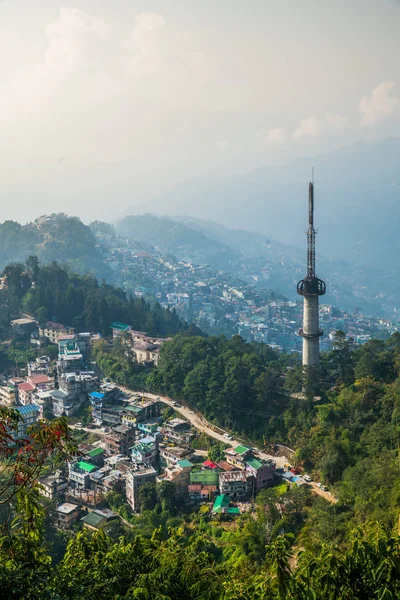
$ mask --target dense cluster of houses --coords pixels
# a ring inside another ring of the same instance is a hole
[[[165,481],[175,484],[176,494],[194,506],[200,503],[217,503],[218,512],[233,514],[238,511],[229,503],[249,499],[259,490],[273,483],[276,463],[256,458],[253,448],[238,446],[226,450],[224,459],[216,463],[198,456],[191,447],[197,435],[189,422],[175,416],[163,419],[161,415],[161,402],[156,398],[124,392],[107,380],[100,379],[90,361],[91,345],[99,336],[86,333],[78,333],[57,323],[50,322],[38,331],[38,337],[58,346],[57,364],[45,355],[27,364],[24,377],[9,378],[0,384],[0,404],[15,407],[21,417],[17,431],[13,432],[15,439],[25,437],[29,426],[43,417],[64,415],[77,418],[83,405],[90,405],[91,413],[87,427],[101,439],[92,444],[80,443],[77,453],[64,469],[49,474],[40,480],[42,496],[57,501],[55,516],[58,528],[67,528],[80,521],[88,528],[97,529],[118,515],[104,508],[107,495],[110,491],[122,492],[133,511],[139,512],[141,508],[140,488],[146,483],[160,484]],[[112,323],[113,337],[121,336],[130,351],[134,352],[138,362],[157,362],[159,349],[164,340],[149,337],[143,332],[135,331],[123,323]],[[18,324],[32,335],[32,329],[25,321]]]

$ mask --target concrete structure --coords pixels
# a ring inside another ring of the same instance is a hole
[[[248,496],[252,490],[252,483],[243,471],[235,471],[223,472],[219,473],[219,486],[220,494],[225,495],[232,499],[242,498]]]
[[[61,336],[74,333],[74,328],[68,327],[62,324],[54,322],[48,321],[45,327],[39,329],[39,337],[43,337],[52,343],[57,344],[59,339]]]
[[[140,502],[139,491],[141,486],[146,483],[155,483],[157,474],[156,470],[153,467],[145,465],[136,465],[127,471],[126,476],[126,498],[133,511],[137,512],[140,511]]]
[[[23,318],[13,319],[10,323],[14,333],[15,334],[22,337],[26,336],[30,336],[33,332],[38,330],[38,325],[36,320],[29,318]]]
[[[69,529],[74,524],[78,521],[80,514],[80,509],[79,505],[74,504],[67,502],[57,507],[55,512],[56,514],[56,526],[61,529]]]
[[[16,404],[18,395],[18,390],[17,385],[9,381],[5,381],[0,387],[0,404],[4,406],[12,406]]]
[[[319,339],[323,334],[322,329],[319,328],[319,296],[324,295],[326,291],[326,286],[325,282],[317,278],[315,271],[315,236],[316,232],[314,228],[314,187],[311,181],[309,187],[309,228],[307,232],[307,276],[297,284],[297,292],[304,297],[303,314],[303,326],[299,331],[299,335],[303,336],[303,346],[302,363],[306,372],[319,366]],[[314,378],[312,373],[305,373],[309,383]],[[305,387],[309,386],[305,382]]]
[[[38,407],[34,404],[29,404],[24,406],[16,406],[15,409],[19,414],[21,418],[18,423],[17,431],[11,431],[10,434],[15,440],[27,437],[27,431],[29,427],[35,424],[39,416],[39,411]]]
[[[247,476],[253,477],[255,490],[258,491],[274,483],[274,475],[276,467],[276,463],[272,460],[265,461],[260,459],[255,458],[251,458],[246,461],[246,472]]]
[[[118,425],[112,428],[111,432],[104,437],[104,441],[110,454],[117,454],[128,455],[130,447],[134,444],[135,438],[135,430],[131,428],[124,425]]]
[[[68,481],[60,475],[59,472],[39,479],[39,485],[40,483],[39,492],[40,494],[50,500],[52,500],[57,497],[64,495],[68,487]]]

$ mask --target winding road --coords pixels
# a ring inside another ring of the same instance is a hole
[[[213,425],[207,422],[205,418],[192,410],[182,405],[176,406],[171,398],[150,393],[137,392],[120,385],[114,384],[126,394],[130,396],[134,394],[144,395],[149,398],[156,400],[156,399],[173,408],[175,412],[179,413],[192,424],[195,428],[213,438],[226,444],[227,443],[231,444],[233,447],[244,443],[243,441],[235,439],[229,440],[223,434],[215,430]],[[283,468],[288,459],[284,456],[273,456],[256,450],[256,454],[261,458],[266,460],[271,459],[276,463],[277,467]],[[313,492],[332,503],[337,503],[336,499],[330,492],[321,490],[314,481],[309,484]],[[229,434],[230,432],[223,432]]]

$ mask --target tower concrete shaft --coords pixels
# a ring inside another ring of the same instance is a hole
[[[325,282],[317,278],[315,272],[315,238],[316,232],[314,228],[314,185],[310,181],[309,188],[309,228],[307,232],[307,276],[297,284],[297,292],[304,297],[303,312],[303,327],[299,330],[299,334],[303,337],[303,346],[302,361],[303,367],[309,368],[318,366],[319,362],[319,338],[324,334],[319,327],[319,296],[324,295],[326,291],[326,287]]]

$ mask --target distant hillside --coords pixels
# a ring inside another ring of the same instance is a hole
[[[87,226],[81,222],[79,218],[71,217],[61,213],[37,218],[34,222],[22,225],[14,221],[6,221],[0,225],[0,269],[10,262],[25,261],[29,255],[36,255],[44,263],[55,261],[62,263],[67,263],[81,274],[91,269],[101,276],[107,276],[107,271],[102,261],[102,251],[97,241],[95,233]]]
[[[185,260],[199,264],[208,264],[215,268],[230,271],[242,279],[260,287],[271,289],[290,298],[296,298],[296,283],[305,275],[306,245],[306,237],[303,232],[302,247],[285,245],[265,235],[238,229],[230,229],[212,221],[206,221],[186,216],[169,218],[146,214],[126,217],[117,224],[116,231],[121,235],[152,244],[164,252],[169,252],[175,255],[178,260]],[[318,274],[327,280],[328,288],[324,301],[348,310],[360,308],[368,314],[386,315],[391,313],[394,307],[400,306],[400,282],[391,272],[318,255],[317,266]]]
[[[126,217],[116,224],[116,233],[127,238],[146,243],[164,252],[169,252],[175,255],[178,259],[183,261],[187,260],[196,264],[208,264],[218,269],[230,270],[236,268],[236,253],[226,244],[185,223],[163,217],[161,218],[148,214],[132,216]]]
[[[394,269],[398,272],[398,255],[400,251],[400,240],[397,223],[400,217],[400,139],[390,139],[372,143],[359,143],[325,155],[294,161],[283,166],[262,168],[244,175],[225,177],[204,177],[182,183],[150,202],[137,208],[136,212],[152,212],[163,215],[167,210],[170,215],[187,215],[194,218],[219,221],[232,228],[242,228],[276,238],[286,244],[303,245],[304,232],[307,222],[307,187],[313,165],[315,170],[316,194],[316,221],[320,234],[318,238],[318,250],[328,258],[346,260],[369,267]]]

